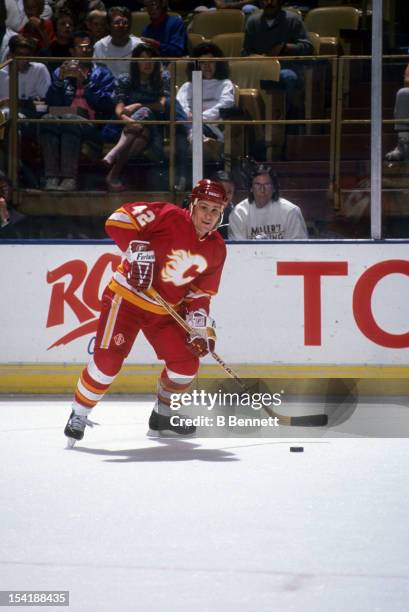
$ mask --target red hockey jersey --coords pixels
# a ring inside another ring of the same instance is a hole
[[[153,286],[173,307],[185,302],[188,311],[203,308],[208,312],[210,297],[217,292],[226,255],[226,248],[223,240],[218,232],[212,232],[199,240],[189,210],[184,210],[170,203],[158,202],[136,202],[125,204],[111,215],[106,222],[106,232],[116,243],[123,252],[127,250],[129,243],[134,240],[148,241],[155,253],[156,259]],[[114,274],[109,286],[114,291],[129,301],[146,310],[159,314],[166,314],[165,310],[145,294],[134,289],[127,283],[122,262]]]

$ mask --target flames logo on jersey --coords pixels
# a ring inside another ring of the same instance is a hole
[[[190,283],[199,274],[205,271],[208,265],[205,258],[201,255],[193,254],[190,251],[180,250],[172,250],[171,255],[168,255],[168,260],[161,272],[161,279],[165,282],[173,283],[176,286],[181,286]],[[194,275],[185,275],[193,268],[195,268],[196,274]]]

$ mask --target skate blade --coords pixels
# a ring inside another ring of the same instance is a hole
[[[77,441],[76,439],[68,437],[67,439],[67,443],[66,448],[69,449],[73,449]]]
[[[164,438],[180,439],[179,440],[194,438],[197,436],[196,432],[189,434],[179,434],[170,430],[157,431],[149,429],[146,436],[153,439]]]

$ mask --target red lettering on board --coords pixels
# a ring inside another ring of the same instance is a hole
[[[319,261],[315,262],[277,262],[277,275],[304,276],[304,342],[306,346],[321,346],[321,314],[322,310],[321,303],[321,277],[326,276],[342,276],[348,274],[348,265],[346,261],[336,262],[327,262]]]

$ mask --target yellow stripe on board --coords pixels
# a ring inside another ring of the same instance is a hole
[[[339,394],[352,390],[364,395],[409,395],[409,366],[381,366],[289,365],[261,365],[231,364],[238,375],[243,378],[256,378],[271,379],[271,384],[275,389],[279,388],[290,394]],[[0,393],[5,394],[37,393],[42,394],[74,394],[77,382],[85,364],[14,364],[0,365]],[[162,364],[142,365],[131,364],[125,366],[110,388],[110,393],[156,393],[158,379],[163,368]],[[228,378],[217,365],[201,365],[199,373],[199,380]]]

